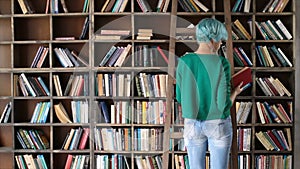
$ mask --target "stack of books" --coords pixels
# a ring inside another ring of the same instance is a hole
[[[96,33],[95,36],[95,40],[119,40],[127,38],[129,35],[130,37],[130,30],[117,30],[107,29],[103,29],[99,31],[101,32],[100,33]]]
[[[188,25],[187,27],[181,28],[176,28],[176,39],[181,40],[195,40],[195,25],[193,24]]]
[[[152,31],[153,33],[152,29],[138,29],[138,34],[136,38],[138,40],[150,40],[153,35]]]

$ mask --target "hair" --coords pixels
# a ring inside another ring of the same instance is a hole
[[[216,43],[217,42],[228,39],[228,34],[224,24],[217,20],[212,18],[206,18],[204,19],[203,19],[197,24],[196,29],[196,38],[198,43],[203,42],[209,42],[213,39]]]

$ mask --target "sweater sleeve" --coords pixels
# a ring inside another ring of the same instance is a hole
[[[223,65],[226,78],[227,94],[227,101],[228,103],[226,107],[230,109],[230,108],[232,105],[232,103],[230,99],[231,91],[231,72],[230,65],[229,61],[225,58],[223,60]]]
[[[181,96],[182,80],[182,61],[179,59],[178,65],[176,71],[176,99],[178,103],[181,103]]]

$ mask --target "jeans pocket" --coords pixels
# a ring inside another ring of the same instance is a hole
[[[208,137],[216,139],[224,139],[232,136],[232,126],[231,119],[229,118],[225,119],[221,119],[208,121],[207,122],[205,126],[206,132]]]
[[[195,126],[196,120],[192,119],[185,119],[184,122],[184,130],[183,137],[186,139],[192,139],[196,137],[196,131]]]

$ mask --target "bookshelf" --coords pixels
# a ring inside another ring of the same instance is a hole
[[[189,38],[192,34],[187,35],[188,39],[176,39],[176,28],[185,28],[191,24],[196,25],[201,18],[214,17],[224,22],[226,13],[223,8],[229,5],[217,0],[201,1],[209,10],[208,12],[186,12],[176,0],[171,0],[163,12],[155,12],[158,1],[147,0],[153,12],[144,13],[136,0],[129,0],[122,12],[100,12],[107,1],[97,0],[90,0],[87,6],[85,0],[72,1],[65,0],[68,12],[64,13],[63,7],[59,4],[57,13],[49,7],[46,14],[47,0],[38,1],[29,0],[35,12],[31,14],[24,14],[17,0],[0,0],[0,80],[0,113],[10,101],[12,110],[8,123],[0,123],[0,158],[1,168],[17,168],[18,164],[15,158],[29,154],[36,158],[42,155],[48,168],[64,168],[68,159],[75,159],[83,161],[82,165],[93,168],[102,161],[109,159],[130,168],[137,168],[140,162],[148,160],[161,161],[161,165],[165,168],[176,168],[176,159],[187,154],[182,148],[182,124],[178,124],[179,119],[174,113],[178,111],[174,97],[174,77],[176,66],[176,59],[186,52],[194,50],[197,46],[196,41]],[[267,151],[255,136],[255,132],[273,129],[291,128],[291,133],[295,133],[295,122],[288,124],[262,124],[258,121],[258,114],[255,106],[257,101],[266,101],[272,104],[282,103],[287,110],[286,102],[296,103],[295,95],[296,91],[295,75],[296,71],[296,38],[295,15],[296,9],[295,0],[290,0],[285,9],[282,13],[265,13],[261,12],[268,0],[261,1],[252,0],[249,13],[235,12],[230,15],[232,21],[239,19],[246,29],[250,31],[247,21],[251,18],[252,22],[252,40],[232,40],[232,47],[242,47],[248,55],[253,64],[251,68],[253,73],[253,86],[245,91],[237,98],[238,102],[252,102],[253,106],[245,124],[237,124],[238,129],[251,129],[251,138],[250,151],[239,151],[238,155],[248,155],[250,168],[255,168],[255,160],[257,155],[292,155],[294,160],[295,144],[290,151]],[[281,47],[292,63],[294,67],[265,67],[259,66],[255,51],[255,46],[273,44]],[[294,37],[290,40],[263,40],[255,26],[254,21],[278,20],[279,17]],[[170,75],[165,81],[166,95],[145,96],[139,95],[135,77],[143,77],[139,75],[144,73],[146,78],[159,77],[159,75]],[[31,130],[41,130],[49,142],[49,148],[40,150],[28,149],[23,149],[16,135],[20,129]],[[34,97],[30,95],[25,97],[21,88],[17,86],[18,77],[23,73],[28,77],[41,77],[49,90],[49,95]],[[271,75],[279,78],[292,94],[292,96],[265,96],[255,81],[255,77],[267,77]],[[123,48],[132,45],[121,67],[98,66],[112,46]],[[74,150],[62,149],[71,130],[89,128],[89,135],[85,146]],[[80,116],[85,122],[74,123],[62,123],[56,114],[55,105],[62,104],[72,122],[74,115],[74,104],[85,103],[87,112],[85,116]],[[154,123],[141,119],[137,120],[136,114],[140,113],[143,105],[151,106],[147,111],[159,107],[163,117],[160,122]],[[45,123],[29,123],[39,102],[50,102],[49,114],[45,118]],[[78,67],[65,67],[54,49],[68,49],[77,55],[72,55],[79,63]],[[119,39],[97,39],[96,35],[100,34],[102,30],[118,30],[120,29],[130,31],[129,35],[123,36]],[[47,47],[49,50],[40,68],[30,68],[40,46]],[[83,78],[78,83],[83,85],[74,95],[64,94],[71,76]],[[99,96],[99,77],[101,73],[109,79],[106,83],[111,83],[112,88],[121,90],[111,91]],[[119,145],[120,140],[128,140],[123,147],[112,147],[99,144],[99,137],[108,138],[104,135],[118,136],[119,140],[106,140],[106,144],[112,142]],[[110,114],[114,107],[114,123],[106,123],[100,102],[105,103]],[[142,29],[152,29],[151,40],[136,39],[138,32]],[[145,50],[157,57],[156,63],[146,59],[138,60]],[[59,77],[62,95],[58,95],[55,77]],[[158,46],[168,58],[169,65],[157,50]],[[84,25],[88,26],[85,36],[81,36]],[[158,147],[148,145],[149,140],[153,141]],[[122,77],[130,79],[128,83],[121,81]],[[243,67],[233,67],[234,72]],[[140,135],[147,135],[145,139],[140,139]],[[86,24],[86,18],[90,18],[88,24]],[[231,6],[236,2],[231,0]],[[119,94],[122,89],[124,95]],[[63,40],[56,39],[63,37]]]

